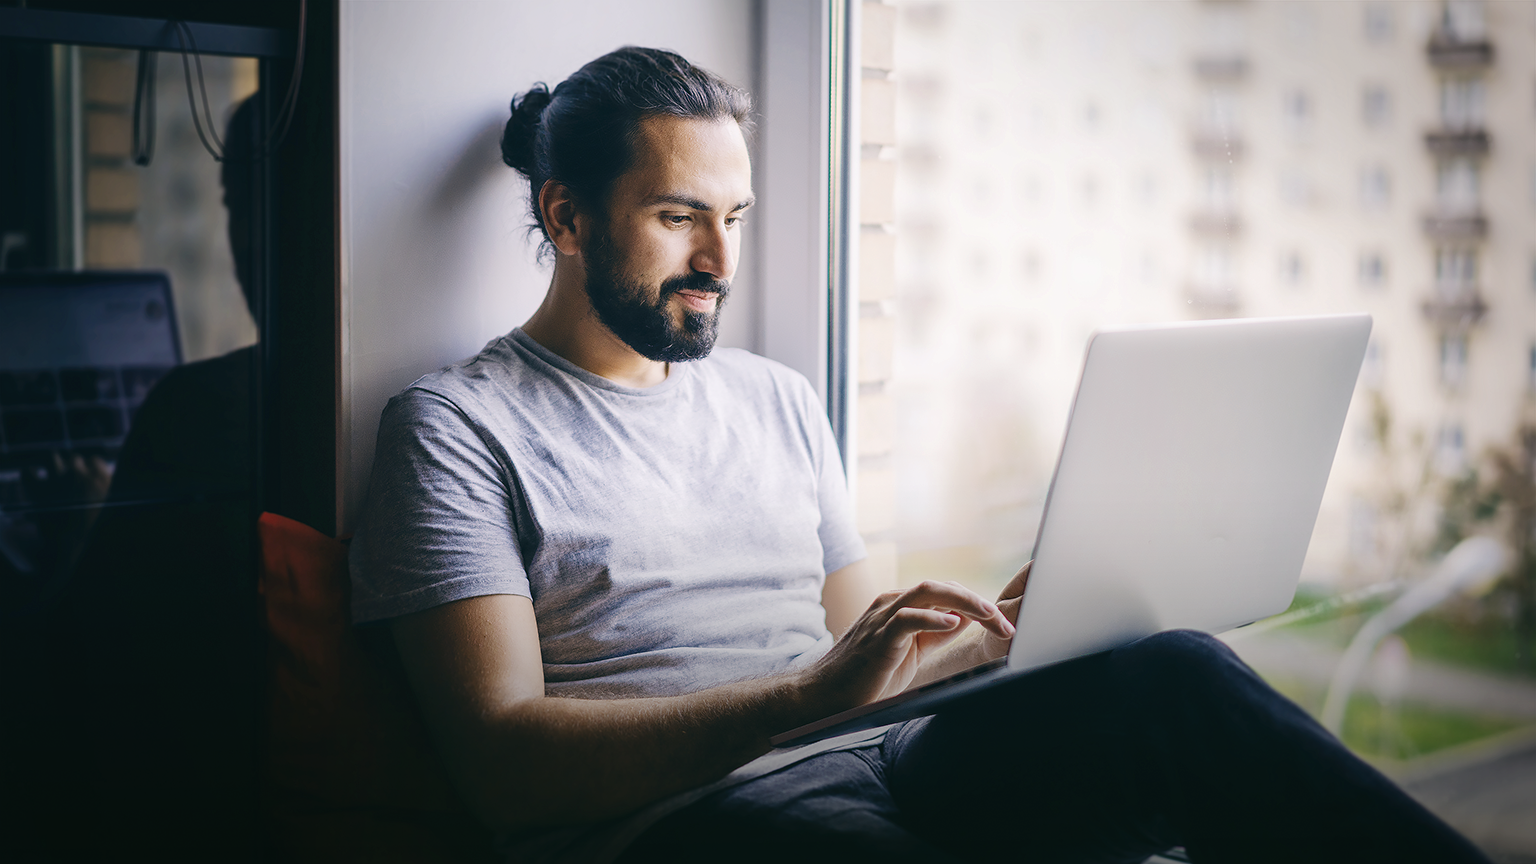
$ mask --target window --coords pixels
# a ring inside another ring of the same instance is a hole
[[[1360,384],[1371,390],[1380,390],[1384,379],[1384,369],[1383,350],[1379,339],[1373,337],[1368,344],[1360,375]],[[1365,426],[1374,440],[1374,424],[1367,423]]]
[[[1282,283],[1292,286],[1300,286],[1305,283],[1307,276],[1306,260],[1299,251],[1289,250],[1281,254],[1279,262],[1279,275]]]
[[[1218,293],[1232,290],[1234,279],[1234,267],[1230,249],[1223,245],[1211,245],[1202,249],[1197,257],[1193,277],[1195,286],[1201,293]]]
[[[1368,210],[1385,210],[1391,202],[1391,179],[1387,167],[1377,164],[1371,164],[1361,168],[1359,174],[1359,203],[1362,208]]]
[[[1443,299],[1457,299],[1476,289],[1477,273],[1477,256],[1474,249],[1459,247],[1441,247],[1436,253],[1435,286],[1437,292]]]
[[[1472,131],[1482,129],[1484,125],[1484,86],[1482,78],[1453,76],[1442,79],[1440,95],[1440,117],[1443,128],[1450,131]]]
[[[1363,35],[1367,42],[1379,44],[1389,42],[1392,38],[1394,31],[1394,18],[1392,4],[1385,2],[1368,3],[1364,8]]]
[[[1310,132],[1313,108],[1309,93],[1305,89],[1294,88],[1287,91],[1282,98],[1282,119],[1288,133],[1301,138]]]
[[[1536,407],[1536,390],[1525,396],[1527,352],[1536,342],[1536,157],[1514,132],[1495,141],[1496,155],[1453,165],[1461,155],[1431,156],[1422,133],[1440,129],[1442,77],[1476,77],[1430,65],[1423,47],[1443,3],[1403,4],[1387,0],[1311,5],[1296,16],[1281,3],[1205,3],[1171,4],[882,0],[897,11],[898,174],[893,309],[897,322],[889,397],[895,419],[885,459],[894,484],[865,484],[872,456],[862,456],[857,494],[885,496],[871,506],[894,516],[870,544],[888,543],[900,586],[931,576],[993,592],[1027,555],[1053,469],[1088,334],[1099,327],[1223,316],[1310,314],[1365,308],[1379,312],[1350,410],[1350,443],[1339,449],[1303,577],[1333,592],[1391,580],[1405,563],[1428,570],[1441,483],[1420,482],[1437,461],[1461,471],[1513,431],[1509,399]],[[1456,332],[1472,292],[1482,275],[1482,241],[1442,230],[1476,226],[1422,221],[1438,200],[1476,212],[1479,159],[1511,160],[1512,212],[1500,211],[1493,226],[1515,256],[1513,282],[1465,338],[1441,348],[1441,335]],[[992,104],[998,141],[1046,124],[1051,131],[1002,152],[978,147],[969,134],[971,105]],[[1500,36],[1498,70],[1515,76],[1516,102],[1529,103],[1532,78],[1514,35]],[[963,279],[975,248],[992,248],[992,291],[974,291]],[[1139,51],[1155,19],[1174,59],[1156,68]],[[1481,338],[1478,371],[1505,375],[1503,391],[1470,378],[1470,342]],[[1461,117],[1479,117],[1475,85],[1450,95]],[[1248,222],[1228,237],[1210,211],[1228,207]],[[1297,51],[1286,27],[1303,31],[1307,12],[1315,19],[1308,50]],[[1100,207],[1082,207],[1082,179],[1097,175]],[[942,80],[949,98],[922,97],[912,80]],[[1019,33],[1039,33],[1040,49],[1031,60],[1019,50]],[[985,204],[972,187],[978,171],[994,178]],[[1098,133],[1081,121],[1090,98],[1101,113]],[[944,29],[917,27],[935,8],[944,10]],[[1483,121],[1497,108],[1492,83],[1484,85]],[[933,151],[925,174],[913,160],[917,146]],[[1443,197],[1436,187],[1441,159],[1447,163]],[[1353,69],[1348,75],[1309,77],[1312,71]],[[1514,106],[1529,125],[1531,104]]]
[[[1468,359],[1467,340],[1465,334],[1446,334],[1441,337],[1440,350],[1439,377],[1441,384],[1451,389],[1460,389],[1464,383],[1467,370]]]
[[[1379,84],[1368,84],[1362,89],[1361,108],[1361,117],[1364,124],[1371,128],[1383,128],[1390,124],[1392,111],[1392,103],[1390,91],[1384,86]]]
[[[1435,458],[1435,466],[1443,475],[1459,475],[1466,469],[1466,453],[1463,427],[1458,423],[1445,423],[1440,426],[1436,435]]]
[[[1240,119],[1240,100],[1234,91],[1224,88],[1212,88],[1206,92],[1201,120],[1203,128],[1208,134],[1218,137],[1225,137],[1235,134],[1238,130]]]
[[[1215,56],[1232,56],[1238,54],[1243,50],[1245,41],[1245,24],[1243,10],[1239,4],[1204,4],[1203,9],[1203,46],[1205,51]]]
[[[1043,264],[1038,250],[1030,249],[1024,252],[1021,259],[1021,269],[1025,282],[1032,286],[1040,281]]]
[[[1234,177],[1232,167],[1224,165],[1214,165],[1206,167],[1203,189],[1204,205],[1207,210],[1219,213],[1226,213],[1234,210],[1236,206]]]
[[[1358,260],[1357,275],[1358,283],[1362,288],[1373,289],[1379,289],[1385,285],[1387,277],[1387,265],[1384,257],[1380,252],[1372,251],[1362,252]]]
[[[1475,42],[1486,38],[1486,26],[1482,0],[1447,0],[1442,25],[1447,35],[1458,41],[1467,42]]]
[[[1454,158],[1440,162],[1437,174],[1437,206],[1441,213],[1447,215],[1472,215],[1480,210],[1479,168],[1472,159]]]

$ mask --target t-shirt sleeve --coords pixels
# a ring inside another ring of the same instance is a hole
[[[817,472],[817,489],[820,511],[819,538],[823,551],[824,572],[828,574],[867,557],[866,547],[857,527],[842,462],[829,421],[809,383],[804,382],[801,410],[814,465]]]
[[[362,517],[350,551],[353,622],[361,623],[395,617],[457,600],[493,594],[532,595],[522,559],[514,519],[509,469],[463,412],[446,398],[420,389],[410,389],[391,400],[382,415],[374,464]]]

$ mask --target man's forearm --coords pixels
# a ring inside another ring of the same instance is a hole
[[[675,793],[713,781],[769,750],[769,736],[820,717],[789,676],[777,676],[674,697],[616,700],[591,700],[545,697],[523,700],[493,718],[487,718],[465,739],[443,745],[475,754],[454,760],[460,767],[462,787],[486,822],[503,829],[589,822],[618,816]]]

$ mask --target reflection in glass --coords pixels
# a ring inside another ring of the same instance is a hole
[[[195,129],[179,55],[143,55],[155,83],[136,96],[140,54],[116,49],[0,43],[10,74],[0,78],[5,103],[30,111],[28,122],[0,124],[5,196],[0,196],[0,231],[9,238],[0,276],[0,639],[11,662],[4,672],[9,728],[31,745],[20,755],[7,754],[7,780],[27,790],[36,832],[84,818],[123,848],[152,845],[149,836],[171,830],[160,815],[176,813],[174,848],[248,836],[255,789],[260,686],[255,608],[256,423],[259,390],[251,260],[261,252],[253,217],[260,163],[250,146],[260,136],[255,59],[203,57],[203,89],[229,147],[222,166],[205,150]],[[138,109],[155,118],[153,157],[137,163],[132,117]]]

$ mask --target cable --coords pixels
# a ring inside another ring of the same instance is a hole
[[[307,28],[307,0],[300,0],[300,16],[295,63],[290,79],[288,91],[273,123],[274,129],[266,144],[268,151],[274,150],[284,141],[296,110],[298,93],[304,65]]]
[[[182,20],[174,23],[182,57],[190,110],[200,141],[216,162],[224,162],[227,158],[227,146],[218,137],[206,90],[201,60],[191,26]],[[245,158],[254,159],[268,159],[285,141],[295,115],[303,69],[307,30],[307,0],[300,0],[298,34],[294,66],[284,99],[272,121],[273,128],[259,150]],[[197,88],[201,96],[202,114],[199,113],[198,102],[193,90],[191,68],[194,60],[197,68]],[[135,142],[138,135],[138,108],[136,100],[135,113]],[[140,68],[141,82],[145,61],[141,53]],[[152,128],[150,134],[150,149],[154,148]],[[153,104],[151,100],[150,116],[153,125]]]
[[[157,58],[154,52],[142,49],[139,53],[132,121],[132,158],[134,163],[141,166],[150,166],[154,155],[156,125],[155,120]]]
[[[224,148],[215,131],[211,109],[209,108],[200,58],[190,26],[185,21],[175,21],[174,25],[181,48],[186,86],[195,129],[204,147],[213,157],[216,162],[222,162],[224,158]],[[208,128],[206,136],[193,91],[191,66],[189,61],[187,48],[189,41],[192,49],[192,56],[197,59],[198,85],[203,97],[203,108],[207,116]],[[209,137],[213,139],[214,145],[209,144]]]

